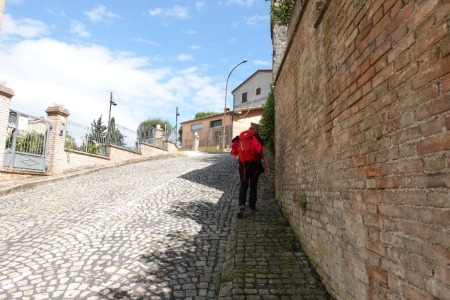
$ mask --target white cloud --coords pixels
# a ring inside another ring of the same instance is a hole
[[[190,48],[192,50],[199,50],[201,47],[197,45],[191,45]]]
[[[227,3],[227,5],[233,5],[248,6],[252,6],[254,2],[254,0],[229,0]]]
[[[152,16],[156,16],[166,18],[172,17],[173,18],[181,19],[185,19],[189,18],[188,7],[182,7],[178,5],[175,5],[174,7],[166,9],[162,8],[156,8],[152,10],[149,10],[149,15]]]
[[[114,18],[118,18],[120,17],[112,12],[108,11],[106,7],[102,5],[100,5],[95,8],[89,11],[84,12],[85,15],[93,22],[107,22]]]
[[[177,56],[176,60],[179,61],[188,61],[193,60],[193,56],[188,54],[181,54]]]
[[[158,43],[147,39],[141,38],[135,38],[133,39],[132,40],[132,41],[148,45],[155,46],[162,46]]]
[[[257,27],[260,23],[269,21],[270,19],[271,18],[267,15],[268,16],[263,16],[255,15],[246,19],[246,24],[252,27]]]
[[[12,108],[35,116],[45,116],[45,109],[55,103],[63,104],[70,112],[69,120],[82,125],[87,126],[101,115],[107,116],[109,108],[109,96],[111,91],[118,105],[113,108],[112,116],[116,118],[118,124],[134,130],[141,121],[153,117],[159,117],[171,120],[176,105],[188,120],[192,111],[204,110],[208,111],[223,105],[222,87],[213,84],[211,78],[203,76],[201,68],[190,68],[182,70],[175,70],[168,68],[151,68],[150,63],[154,58],[140,57],[130,53],[112,51],[105,47],[94,45],[89,46],[66,43],[50,39],[40,39],[38,40],[25,40],[12,45],[4,45],[0,50],[0,78],[8,82],[8,86],[16,93],[12,101]]]
[[[184,34],[190,35],[194,35],[198,33],[197,31],[190,29],[188,30],[183,31]]]
[[[77,20],[72,20],[71,23],[71,27],[70,32],[75,34],[81,37],[88,37],[90,36],[90,32],[88,31],[83,23]]]
[[[260,67],[258,66],[267,67],[271,67],[272,63],[270,62],[265,61],[261,60],[254,60],[253,63],[254,65]]]
[[[201,10],[205,9],[206,5],[206,1],[200,1],[195,4],[197,5],[195,5],[197,10]]]
[[[235,38],[230,38],[228,41],[229,44],[235,44],[237,41],[237,39]]]
[[[7,36],[19,36],[23,38],[32,38],[41,37],[49,34],[50,32],[46,24],[40,21],[26,18],[24,19],[14,20],[9,14],[5,14],[3,21],[2,35]]]

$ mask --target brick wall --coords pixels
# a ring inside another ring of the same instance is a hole
[[[276,130],[276,157],[277,197],[295,232],[331,293],[338,299],[450,299],[450,17],[450,3],[445,0],[352,0],[315,1],[297,1],[296,15],[288,29],[293,32],[278,73],[275,78]],[[318,2],[326,4],[321,11]]]

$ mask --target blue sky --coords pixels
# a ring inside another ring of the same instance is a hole
[[[36,116],[45,116],[45,108],[56,104],[62,105],[70,111],[69,120],[87,126],[102,114],[105,121],[108,115],[110,91],[118,105],[111,110],[118,124],[134,130],[142,120],[158,117],[169,120],[175,126],[175,112],[177,105],[180,113],[179,122],[192,119],[197,112],[210,111],[223,112],[226,80],[232,68],[244,59],[249,59],[233,71],[228,84],[229,92],[259,69],[272,69],[272,50],[269,19],[270,1],[260,0],[157,0],[114,0],[104,1],[78,0],[6,0],[5,11],[0,39],[0,80],[15,92],[12,102],[12,109]],[[228,108],[232,106],[232,95],[228,92],[227,101]]]

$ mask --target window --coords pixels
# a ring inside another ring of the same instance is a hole
[[[221,127],[222,125],[222,121],[221,119],[219,120],[215,120],[210,122],[210,126],[211,128],[216,127]]]
[[[256,90],[256,95],[260,95],[261,93],[261,88],[258,87]]]
[[[242,103],[246,103],[247,101],[247,92],[246,92],[242,94]]]
[[[213,136],[213,144],[214,146],[219,145],[220,145],[221,137],[221,133],[219,132],[215,132]]]
[[[199,124],[195,124],[191,125],[191,131],[200,131],[202,129],[202,125],[200,122]]]

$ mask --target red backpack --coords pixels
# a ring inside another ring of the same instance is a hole
[[[231,154],[236,156],[239,155],[239,160],[242,162],[256,160],[260,159],[263,148],[262,144],[258,140],[255,136],[255,131],[251,130],[247,130],[240,133],[239,138],[234,138],[232,142],[232,147]]]

